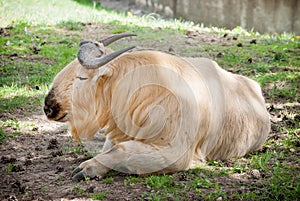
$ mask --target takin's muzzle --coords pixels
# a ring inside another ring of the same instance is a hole
[[[51,120],[57,121],[64,122],[64,120],[67,115],[67,113],[62,113],[61,106],[57,101],[55,98],[53,91],[50,91],[47,95],[45,99],[44,106],[43,110],[48,119]]]

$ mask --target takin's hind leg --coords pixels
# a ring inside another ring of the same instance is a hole
[[[181,163],[183,158],[185,162],[188,157],[179,154],[173,151],[169,148],[165,148],[159,149],[153,146],[137,141],[128,141],[116,145],[109,150],[103,153],[99,154],[93,158],[82,163],[73,171],[72,176],[72,180],[77,181],[84,180],[85,177],[95,178],[96,177],[101,178],[111,169],[122,172],[130,174],[139,174],[162,173],[175,172],[181,170],[186,169],[188,165],[186,162]]]

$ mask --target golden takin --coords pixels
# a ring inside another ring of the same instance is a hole
[[[111,169],[132,174],[171,173],[189,169],[195,162],[216,159],[224,160],[234,157],[241,157],[251,151],[259,149],[265,141],[270,129],[270,121],[260,87],[258,83],[246,77],[228,72],[219,67],[217,63],[207,58],[182,58],[158,51],[137,51],[129,52],[133,47],[126,48],[115,52],[106,47],[113,42],[125,37],[134,36],[133,34],[118,34],[99,41],[81,41],[77,58],[64,68],[55,78],[51,89],[45,99],[44,111],[48,119],[61,122],[69,122],[71,127],[71,133],[76,141],[91,139],[101,129],[105,128],[106,139],[102,152],[93,158],[82,163],[72,172],[72,180],[81,180],[87,177],[102,177]]]

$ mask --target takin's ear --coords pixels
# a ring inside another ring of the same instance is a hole
[[[98,70],[98,71],[94,77],[93,78],[93,82],[96,83],[99,78],[111,77],[113,74],[113,70],[111,68],[107,67],[100,67]]]

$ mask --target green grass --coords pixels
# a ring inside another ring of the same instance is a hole
[[[190,200],[195,199],[195,195],[203,200],[215,200],[221,197],[225,200],[297,200],[300,193],[299,169],[300,163],[297,153],[299,153],[299,133],[300,127],[299,118],[300,80],[300,36],[289,34],[274,35],[266,34],[260,34],[244,30],[240,27],[230,30],[212,27],[204,28],[187,21],[154,19],[151,15],[139,17],[106,9],[88,0],[65,1],[53,0],[49,1],[43,0],[38,1],[34,0],[0,0],[0,27],[6,27],[0,39],[0,114],[10,114],[14,115],[20,111],[26,115],[30,115],[34,111],[41,110],[44,97],[55,75],[66,65],[76,57],[79,41],[85,39],[95,39],[100,35],[106,35],[124,32],[136,33],[138,37],[131,43],[143,47],[169,51],[171,46],[175,50],[171,53],[181,56],[203,56],[213,58],[224,68],[233,72],[248,76],[256,80],[262,85],[264,94],[268,103],[274,107],[269,112],[275,117],[281,119],[272,124],[272,132],[264,147],[263,151],[253,152],[240,159],[234,159],[227,161],[210,161],[198,168],[171,175],[152,175],[143,177],[133,176],[125,176],[123,183],[129,190],[137,187],[141,188],[140,198],[156,200]],[[0,143],[13,136],[21,134],[20,130],[31,125],[26,125],[19,119],[1,116],[0,127]],[[208,35],[218,38],[221,42],[201,45],[189,45],[183,39],[187,30],[200,31]],[[89,197],[93,199],[104,199],[110,196],[110,192],[87,193],[85,189],[75,186],[71,189],[79,195]],[[84,153],[82,145],[72,149],[65,145],[64,152]],[[90,22],[102,33],[90,35],[86,33]],[[239,37],[237,41],[231,39],[229,45],[219,45],[225,40],[223,34]],[[103,179],[103,184],[114,186],[116,180],[110,175]],[[128,45],[128,41],[121,41],[111,46],[114,50]],[[251,178],[250,171],[256,169],[262,174],[260,178]],[[247,180],[230,178],[235,174],[248,176]],[[249,42],[256,38],[256,45]]]
[[[186,186],[179,183],[176,183],[173,176],[171,175],[153,175],[145,178],[143,182],[151,191],[149,192],[144,192],[144,194],[154,200],[166,200],[171,198],[177,200],[186,192],[187,188]]]
[[[75,193],[80,195],[84,195],[87,194],[85,189],[81,188],[79,185],[73,185],[70,190],[71,192],[71,193],[75,194]]]
[[[106,177],[102,179],[105,184],[112,184],[114,180],[112,176],[106,176]]]
[[[18,121],[15,119],[9,119],[5,121],[0,120],[0,143],[6,140],[7,138],[14,137],[21,134],[20,131],[20,130],[22,126],[26,127],[26,125],[22,125],[20,121]],[[9,132],[5,130],[9,129]]]
[[[107,193],[105,192],[99,192],[101,193],[97,193],[89,196],[91,197],[89,198],[92,198],[94,200],[101,200],[107,197]]]
[[[82,187],[80,183],[79,184],[73,185],[70,187],[70,192],[69,192],[70,194],[77,195],[77,197],[88,197],[92,199],[93,200],[101,200],[106,198],[108,194],[107,192],[93,192],[95,193],[88,192],[88,189],[86,189],[83,187]],[[12,169],[14,167],[7,167]]]
[[[140,179],[139,177],[129,176],[127,177],[126,177],[124,181],[124,185],[132,187],[134,187],[136,183],[137,183],[141,180]]]
[[[214,186],[214,182],[213,184],[209,179],[205,178],[195,178],[192,183],[191,186],[196,189],[207,188],[213,187]]]
[[[0,5],[1,9],[0,12],[3,17],[0,21],[1,26],[7,26],[13,23],[17,22],[21,19],[33,25],[41,24],[49,26],[67,24],[76,24],[82,22],[90,22],[112,24],[120,26],[124,25],[133,27],[138,26],[137,29],[141,29],[141,27],[155,27],[183,30],[194,25],[190,22],[183,22],[176,20],[169,21],[161,20],[158,21],[150,15],[141,17],[134,16],[126,13],[121,13],[108,9],[103,9],[99,4],[89,0],[73,0],[61,1],[57,0],[45,1],[25,0],[27,1],[19,0],[14,1],[12,0],[1,0]]]
[[[8,173],[13,171],[15,164],[10,164],[12,165],[8,165],[6,168],[6,170]]]
[[[79,22],[69,21],[63,21],[59,23],[58,22],[57,26],[63,28],[67,28],[69,30],[80,30],[84,29],[84,24]]]
[[[222,56],[216,59],[219,65],[236,73],[243,74],[256,80],[264,87],[273,88],[267,91],[267,94],[273,102],[278,97],[291,102],[300,102],[300,83],[300,60],[299,47],[295,48],[295,43],[290,39],[284,39],[277,41],[268,42],[268,40],[263,37],[261,37],[260,41],[255,44],[250,44],[246,38],[243,47],[233,46],[229,48],[220,46],[219,47],[209,46],[204,47],[210,55],[213,55],[222,52]]]

